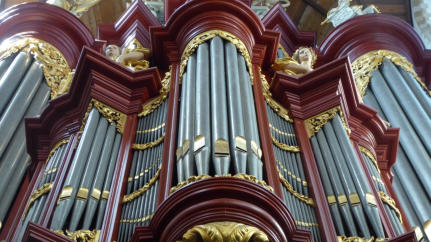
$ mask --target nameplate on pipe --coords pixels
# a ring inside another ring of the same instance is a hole
[[[216,157],[217,156],[229,156],[230,152],[229,145],[227,141],[223,139],[219,139],[215,141],[215,145],[214,149]]]

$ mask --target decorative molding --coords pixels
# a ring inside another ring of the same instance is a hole
[[[86,230],[79,230],[72,232],[70,232],[66,230],[65,232],[61,230],[54,231],[54,232],[61,235],[74,241],[89,242],[98,242],[99,240],[100,235],[101,231],[99,230],[92,230],[94,231]]]
[[[431,91],[427,88],[425,84],[417,74],[414,69],[412,63],[408,61],[405,57],[393,51],[387,50],[376,50],[367,53],[359,57],[353,61],[352,66],[352,70],[354,74],[357,90],[362,98],[365,94],[366,90],[370,81],[371,77],[373,71],[378,69],[383,62],[383,58],[387,58],[395,64],[411,74],[417,81],[424,90],[431,96]]]
[[[403,223],[402,216],[400,210],[397,208],[396,203],[392,197],[391,197],[387,194],[381,191],[378,192],[378,193],[382,201],[392,208],[395,212],[396,213],[399,220],[402,225]]]
[[[363,146],[359,146],[360,151],[368,157],[369,157],[372,162],[379,173],[381,173],[380,169],[379,168],[377,160],[373,153],[364,147]]]
[[[271,135],[272,140],[273,144],[277,146],[279,148],[285,151],[295,152],[299,152],[301,151],[299,146],[293,146],[286,144],[282,143],[273,136]]]
[[[28,211],[32,205],[37,199],[45,194],[47,194],[51,189],[53,185],[53,183],[45,183],[33,192],[30,198],[30,200],[24,212],[25,215],[27,215]]]
[[[92,104],[98,110],[100,114],[106,118],[108,122],[112,124],[116,124],[116,128],[119,133],[123,134],[125,126],[125,122],[127,117],[126,115],[95,99],[90,100],[90,105]]]
[[[306,196],[302,194],[301,194],[294,190],[293,186],[286,180],[280,172],[281,171],[277,171],[279,172],[279,177],[281,182],[286,188],[289,192],[301,201],[302,201],[305,203],[314,207],[315,205],[314,201],[313,199]]]
[[[162,143],[165,137],[165,134],[164,134],[158,138],[154,141],[148,143],[142,144],[133,144],[132,148],[138,150],[143,150],[151,148],[156,146]]]
[[[158,179],[160,174],[161,168],[162,166],[160,165],[156,173],[155,174],[145,185],[134,192],[126,195],[123,197],[122,202],[123,204],[126,203],[130,202],[142,195],[153,186]]]
[[[234,222],[214,222],[206,224],[197,225],[187,231],[181,238],[180,242],[201,242],[199,241],[208,242],[216,241],[221,242],[233,242],[237,241],[250,242],[269,242],[268,236],[258,228],[240,223]]]
[[[47,84],[51,90],[51,99],[53,99],[64,94],[68,91],[74,73],[71,70],[66,60],[60,51],[59,51],[53,46],[45,41],[33,38],[24,38],[20,39],[10,39],[3,41],[0,47],[0,61],[19,51],[27,53],[27,55],[32,55],[36,60],[40,62]]]
[[[342,110],[340,106],[336,106],[336,107],[330,109],[326,111],[312,117],[305,120],[306,127],[309,138],[311,138],[315,133],[319,132],[320,129],[338,113],[340,114],[343,125],[348,135],[350,135],[351,131],[347,124],[347,122],[343,114]]]

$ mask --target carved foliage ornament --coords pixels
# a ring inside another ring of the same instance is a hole
[[[159,107],[168,96],[170,88],[171,72],[171,70],[172,66],[169,66],[169,71],[165,73],[165,75],[162,81],[162,87],[160,91],[160,95],[149,101],[143,105],[143,110],[138,115],[138,117],[146,116],[151,113],[158,107]]]
[[[387,50],[375,50],[367,53],[356,59],[352,64],[352,68],[354,75],[357,89],[360,96],[363,97],[365,93],[371,78],[371,73],[379,67],[382,63],[384,58],[388,59],[403,69],[411,74],[418,82],[423,89],[431,96],[431,91],[427,88],[425,84],[421,79],[416,73],[414,69],[412,64],[406,58],[395,52]]]
[[[334,118],[338,111],[340,113],[341,119],[344,127],[348,135],[350,135],[351,131],[347,124],[347,122],[343,114],[342,110],[340,106],[336,106],[336,107],[330,109],[326,111],[312,117],[306,120],[305,121],[305,122],[307,133],[310,139],[315,133],[316,133],[329,121],[333,118]]]
[[[66,93],[69,88],[74,74],[70,69],[66,60],[62,54],[52,45],[44,41],[33,38],[25,38],[23,39],[9,39],[4,41],[0,47],[0,60],[2,60],[17,52],[21,51],[31,55],[39,62],[44,74],[46,82],[51,89],[51,100]]]
[[[102,231],[98,230],[92,230],[94,231],[86,230],[80,230],[72,232],[69,232],[67,229],[66,232],[65,232],[61,230],[54,231],[54,232],[70,239],[74,241],[87,242],[95,242],[99,241],[100,233]]]
[[[292,123],[294,121],[289,117],[288,112],[288,111],[276,101],[272,98],[272,94],[269,89],[270,89],[268,81],[267,81],[265,76],[262,72],[260,66],[259,68],[259,72],[260,78],[262,82],[263,90],[263,94],[266,101],[275,112],[281,117],[287,121]]]
[[[217,36],[227,40],[234,44],[240,53],[241,53],[245,60],[248,67],[252,85],[253,83],[253,76],[251,60],[250,55],[246,46],[239,38],[232,34],[228,32],[220,30],[211,30],[202,33],[193,38],[187,45],[184,50],[182,54],[181,59],[180,71],[179,80],[181,80],[183,74],[189,58],[194,52],[199,45]]]
[[[93,106],[98,110],[101,115],[105,117],[110,124],[116,124],[116,128],[118,132],[122,134],[124,130],[125,124],[127,117],[128,116],[114,109],[99,101],[95,99],[91,99],[91,100],[87,109],[87,111],[84,116],[80,129],[80,131],[82,131],[84,127],[89,114]]]
[[[176,242],[196,242],[200,241],[209,242],[269,242],[268,236],[263,232],[257,228],[252,226],[245,225],[240,223],[232,222],[215,222],[202,225],[198,225],[190,229],[183,235],[181,240]]]

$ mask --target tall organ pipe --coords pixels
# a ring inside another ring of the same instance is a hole
[[[235,172],[236,173],[246,173],[247,149],[245,137],[243,109],[241,101],[241,91],[240,91],[237,55],[237,49],[232,43],[228,42],[225,45],[226,64],[227,82],[227,94],[229,118],[230,134],[230,145]]]
[[[217,36],[211,40],[210,44],[211,70],[211,119],[212,143],[214,147],[212,150],[212,158],[216,175],[225,175],[229,173],[230,163],[229,141],[228,126],[228,122],[226,96],[226,87],[225,76],[224,59],[223,42],[221,38]]]
[[[209,58],[208,43],[204,43],[198,46],[197,53],[196,85],[195,94],[196,99],[195,102],[195,106],[194,145],[193,149],[197,171],[197,175],[209,174],[209,168],[210,160],[209,162],[211,148],[210,143],[211,139],[210,126],[210,113],[208,112],[210,109],[210,102],[209,97],[210,93],[209,66]]]
[[[93,139],[94,138],[100,115],[97,109],[93,108],[90,113],[87,120],[83,133],[74,157],[63,187],[63,192],[65,188],[67,189],[71,189],[70,197],[65,197],[64,199],[60,199],[59,203],[55,210],[51,224],[51,229],[56,230],[62,229],[66,221],[67,217],[73,205],[75,198],[77,194],[79,183],[81,179],[85,164],[87,160],[88,154],[90,150]]]

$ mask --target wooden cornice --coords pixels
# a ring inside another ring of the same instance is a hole
[[[139,112],[144,102],[150,98],[157,95],[161,87],[161,78],[158,69],[154,67],[138,72],[133,72],[126,68],[108,59],[94,50],[85,47],[82,52],[71,86],[68,93],[60,97],[49,102],[49,104],[38,118],[26,118],[26,126],[27,148],[28,152],[31,156],[33,162],[44,161],[53,145],[60,140],[78,131],[81,125],[81,121],[87,109],[88,103],[92,97],[111,107],[127,115]]]
[[[296,77],[279,72],[276,73],[271,84],[271,89],[273,96],[289,110],[293,118],[306,119],[339,105],[342,109],[343,113],[347,120],[352,131],[351,138],[361,143],[372,151],[376,151],[381,168],[388,171],[395,162],[398,143],[399,129],[391,128],[386,127],[384,121],[378,116],[377,111],[363,104],[360,100],[355,87],[352,71],[351,71],[349,58],[345,56],[320,67],[309,73],[299,77]]]
[[[22,241],[44,241],[49,242],[47,241],[66,242],[71,242],[73,241],[52,231],[51,230],[38,225],[30,221],[27,227]]]
[[[151,46],[149,31],[149,26],[161,26],[159,22],[144,3],[143,1],[133,1],[131,5],[121,16],[114,24],[110,25],[102,24],[104,25],[99,25],[98,32],[98,38],[103,40],[107,40],[108,44],[115,44],[121,46],[126,42],[131,39],[136,38],[145,48],[150,48]]]
[[[430,86],[431,76],[431,50],[426,50],[422,41],[414,29],[407,23],[394,16],[378,14],[358,16],[345,22],[333,30],[325,39],[319,49],[319,56],[317,66],[323,65],[330,61],[343,56],[349,56],[351,61],[371,51],[382,49],[390,50],[398,53],[407,58],[414,66],[416,72],[428,86]]]
[[[93,46],[94,38],[86,26],[76,17],[64,9],[48,4],[36,2],[22,4],[16,5],[2,12],[0,16],[0,41],[13,37],[31,37],[46,41],[56,47],[65,57],[71,69],[75,68],[83,46]]]
[[[150,225],[151,231],[147,229],[137,229],[133,237],[132,241],[175,241],[180,238],[186,231],[196,225],[220,221],[229,221],[242,223],[256,227],[266,233],[271,241],[311,241],[311,234],[304,231],[297,230],[294,220],[288,209],[282,201],[273,193],[259,185],[239,178],[219,177],[215,177],[195,182],[170,195],[157,209],[151,221]],[[151,238],[151,235],[153,240],[147,240]]]
[[[165,69],[171,62],[179,62],[183,51],[188,42],[197,35],[206,31],[215,29],[222,30],[232,33],[244,42],[251,56],[252,62],[259,65],[263,64],[269,66],[276,55],[279,33],[272,31],[266,30],[258,17],[247,5],[240,1],[223,0],[207,1],[193,0],[185,3],[173,13],[164,27],[150,27],[152,48],[154,57],[157,64]]]
[[[280,43],[285,49],[285,50],[291,54],[298,48],[301,46],[307,46],[314,47],[316,42],[316,34],[313,32],[300,32],[297,27],[287,14],[279,2],[272,7],[262,20],[263,23],[266,29],[276,31],[281,33]]]

